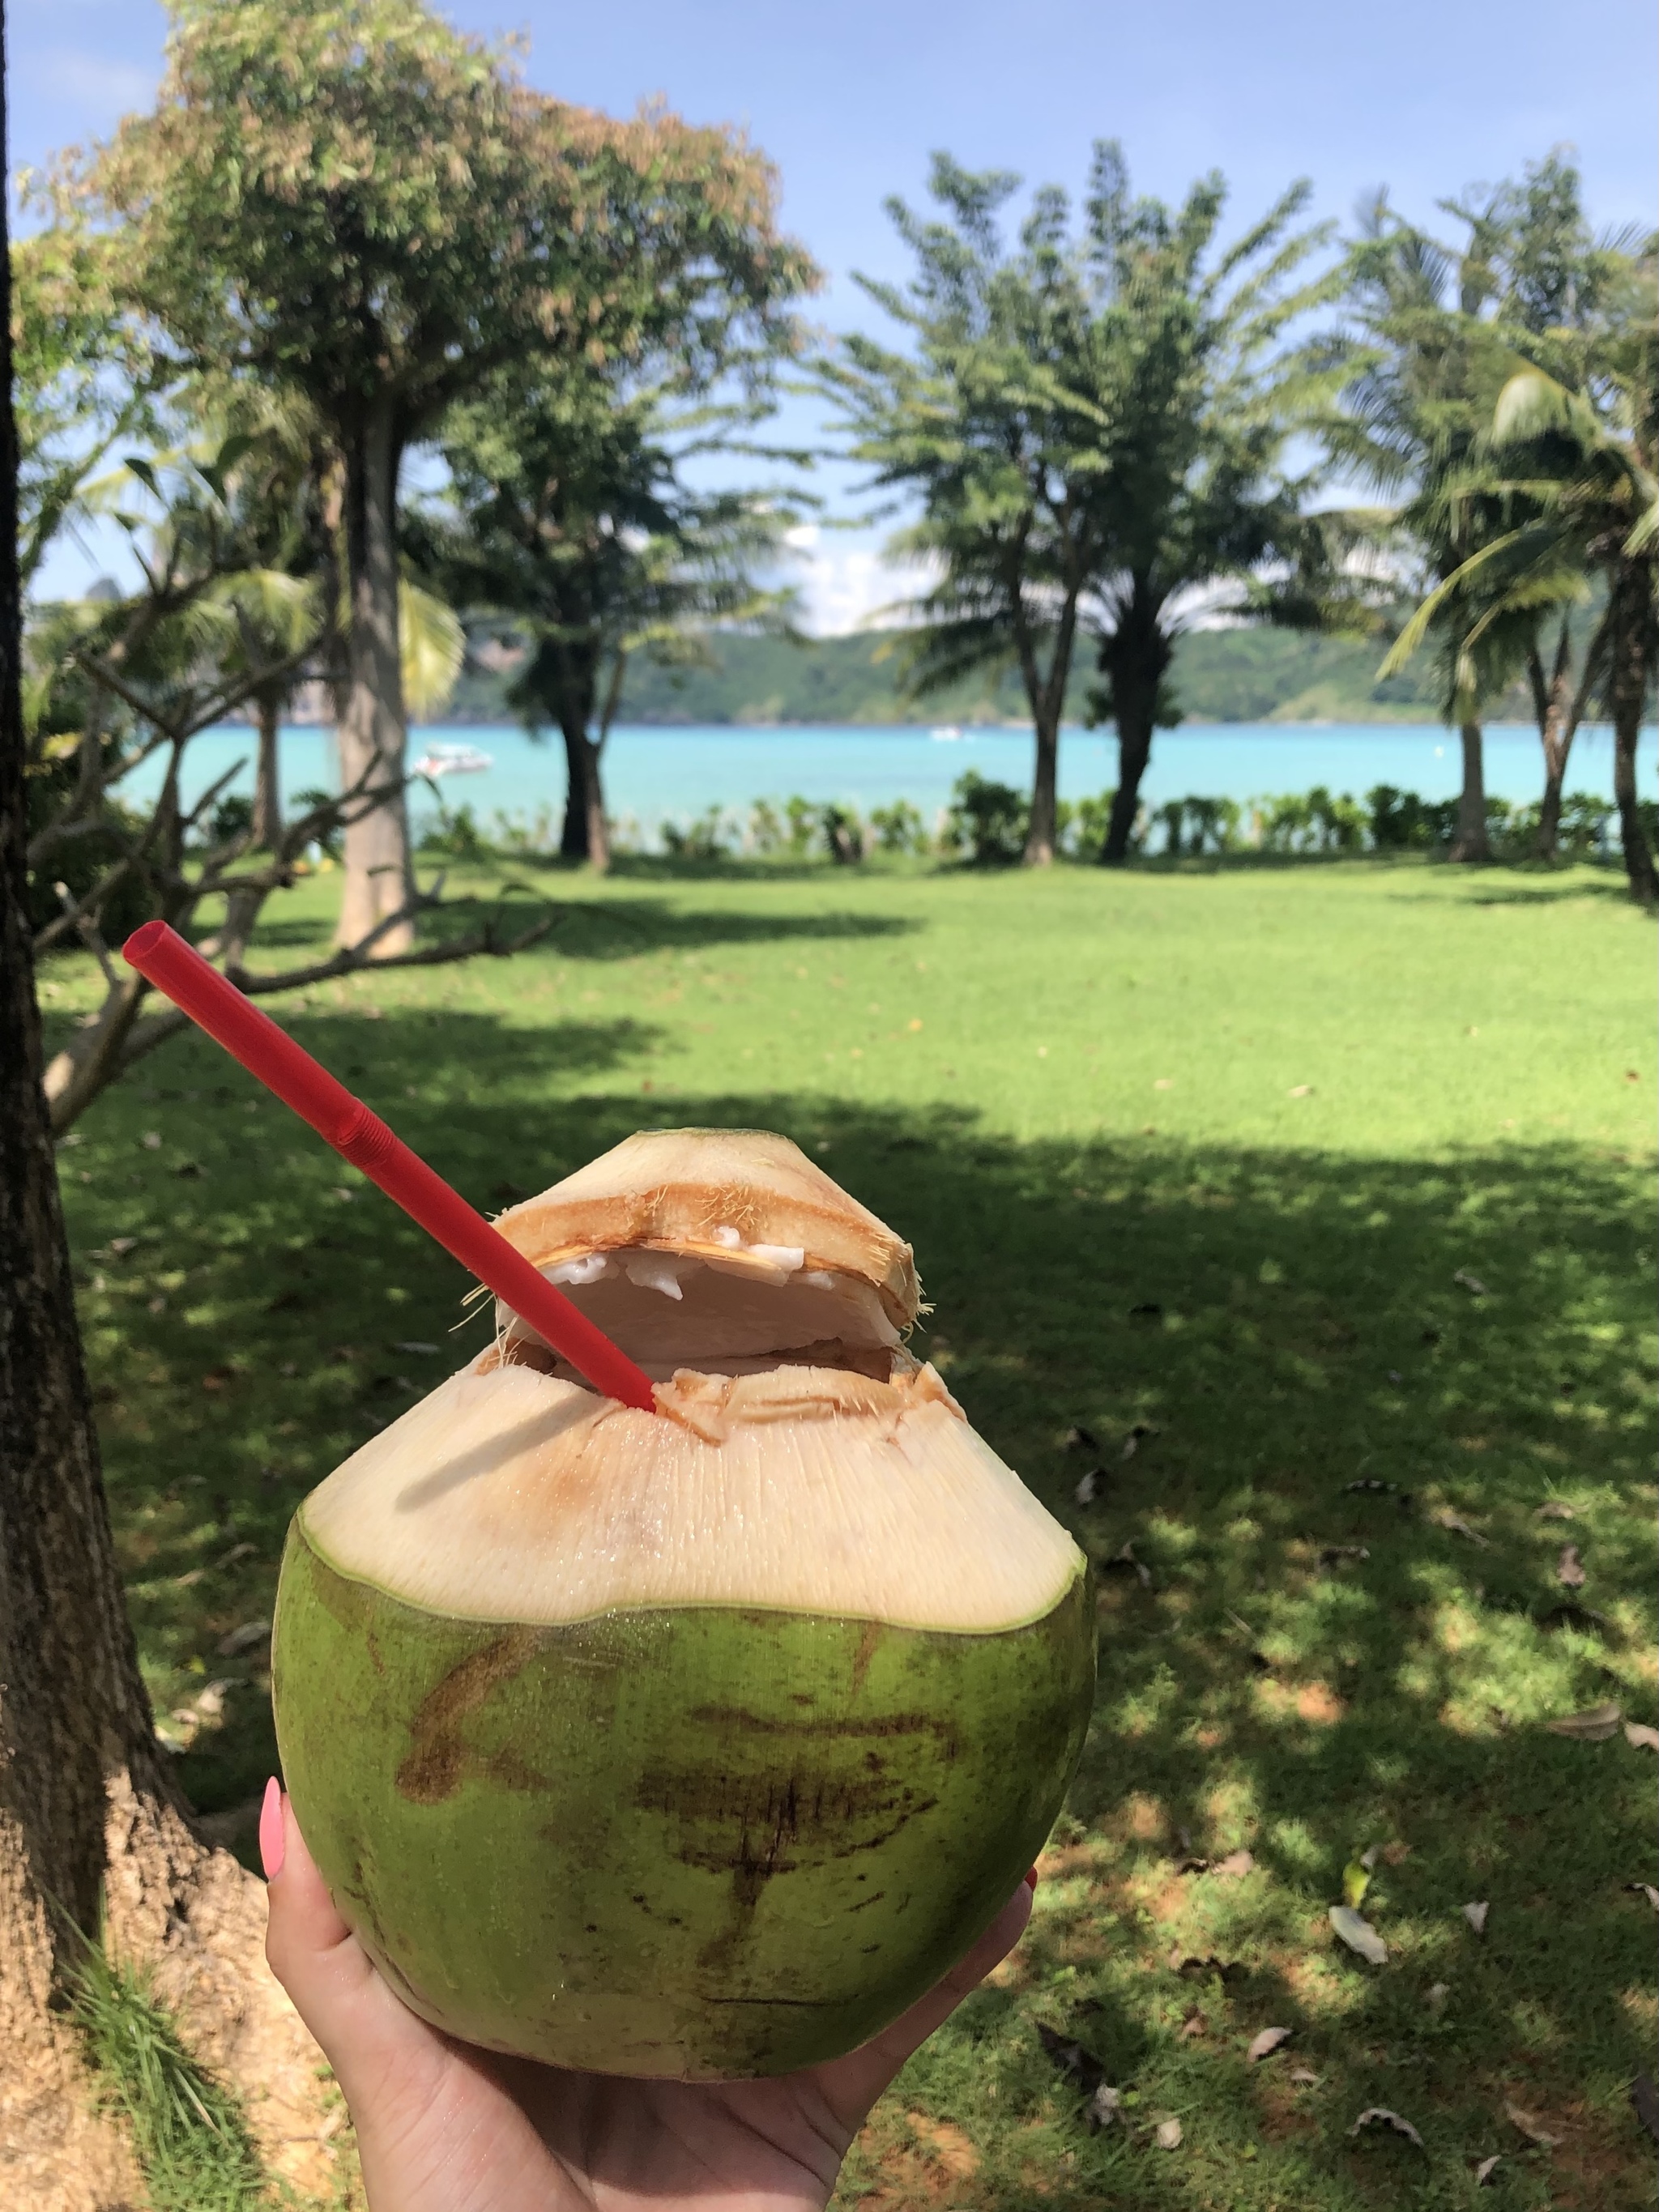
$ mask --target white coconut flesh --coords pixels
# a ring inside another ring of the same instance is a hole
[[[898,1346],[901,1335],[872,1284],[842,1270],[807,1267],[803,1248],[744,1243],[737,1229],[708,1247],[629,1246],[605,1251],[577,1251],[543,1263],[539,1271],[653,1378],[665,1376],[681,1364],[780,1353],[830,1343],[885,1350]],[[497,1303],[497,1326],[512,1334],[542,1340],[509,1310]]]
[[[565,1624],[618,1609],[712,1605],[781,1609],[963,1633],[1002,1631],[1043,1618],[1069,1590],[1084,1565],[1074,1542],[970,1426],[933,1370],[896,1354],[890,1381],[841,1369],[775,1364],[736,1377],[683,1372],[659,1389],[659,1413],[629,1410],[492,1347],[355,1454],[301,1507],[301,1524],[313,1547],[336,1569],[421,1608],[451,1617],[538,1625]]]
[[[785,1139],[762,1132],[678,1130],[641,1133],[501,1218],[497,1227],[653,1378],[659,1411],[630,1410],[596,1395],[510,1311],[498,1308],[498,1342],[349,1459],[301,1507],[304,1532],[332,1565],[413,1605],[452,1617],[535,1625],[568,1623],[617,1609],[714,1605],[776,1608],[963,1632],[998,1631],[1041,1620],[1066,1594],[1084,1565],[1076,1545],[972,1429],[936,1374],[897,1348],[921,1301],[910,1248]]]

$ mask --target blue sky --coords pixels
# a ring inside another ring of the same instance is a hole
[[[1079,184],[1094,137],[1121,137],[1137,185],[1170,196],[1212,166],[1228,176],[1238,219],[1257,213],[1295,175],[1313,179],[1317,212],[1346,220],[1359,192],[1383,182],[1406,212],[1428,217],[1437,198],[1511,173],[1557,144],[1575,149],[1597,223],[1654,220],[1659,26],[1647,0],[1405,0],[1383,9],[1334,0],[1166,0],[1159,7],[1115,0],[839,0],[833,7],[784,0],[623,0],[580,7],[457,0],[447,11],[467,28],[526,33],[530,79],[562,96],[623,112],[656,94],[693,120],[739,122],[780,167],[785,225],[808,245],[831,280],[812,311],[834,328],[869,316],[849,271],[899,276],[903,266],[881,205],[888,193],[921,197],[930,151],[944,146],[969,166],[1011,167],[1031,180]],[[165,16],[153,0],[10,0],[12,161],[15,167],[106,131],[123,111],[146,104],[159,76]],[[883,589],[867,538],[846,537],[819,550],[809,583],[822,622],[837,628]]]

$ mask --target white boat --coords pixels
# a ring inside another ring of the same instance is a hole
[[[954,742],[962,740],[965,732],[957,726],[945,726],[931,729],[930,735],[932,740],[937,742]]]
[[[485,772],[495,765],[493,757],[470,744],[441,743],[434,742],[414,765],[413,774],[434,779],[453,775]]]

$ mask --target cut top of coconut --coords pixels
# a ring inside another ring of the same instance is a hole
[[[917,1317],[921,1298],[910,1247],[783,1137],[763,1131],[683,1129],[638,1133],[546,1191],[499,1216],[495,1227],[630,1356],[661,1374],[683,1362],[786,1352],[836,1340],[850,1346],[893,1347]],[[532,1334],[501,1307],[497,1322],[511,1334]]]
[[[684,1371],[659,1389],[657,1416],[600,1401],[580,1385],[503,1358],[494,1346],[358,1450],[304,1502],[298,1518],[309,1542],[337,1570],[416,1607],[450,1616],[535,1625],[568,1623],[615,1609],[714,1605],[813,1612],[956,1632],[1004,1632],[1046,1616],[1085,1570],[1077,1545],[969,1424],[933,1370],[896,1355],[889,1377],[800,1365],[726,1377]]]

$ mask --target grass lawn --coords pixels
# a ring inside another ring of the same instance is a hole
[[[1656,2030],[1652,1905],[1655,1753],[1626,1739],[1565,1740],[1545,1723],[1607,1700],[1653,1721],[1652,933],[1612,877],[1365,864],[1032,877],[867,871],[537,878],[559,913],[544,945],[512,963],[398,972],[318,988],[290,1010],[295,1032],[483,1207],[533,1192],[641,1123],[753,1123],[787,1131],[913,1242],[933,1309],[926,1345],[976,1423],[1100,1563],[1100,1698],[1082,1774],[1048,1854],[1026,1945],[910,2067],[848,2162],[843,2205],[1306,2212],[1475,2204],[1477,2162],[1499,2153],[1494,2203],[1613,2212],[1654,2203],[1652,2149],[1626,2100]],[[285,1520],[310,1486],[474,1347],[459,1271],[213,1048],[192,1036],[167,1046],[93,1110],[61,1153],[119,1547],[147,1676],[190,1795],[244,1849],[272,1750],[261,1644]],[[1389,1955],[1368,1966],[1332,1936],[1346,1864],[1374,1850],[1365,1911]],[[283,902],[267,944],[323,943],[335,877]],[[93,989],[76,957],[48,969],[47,1014],[61,1024]],[[1122,2093],[1119,2123],[1090,2133],[1088,2096],[1102,2079]],[[1403,2115],[1423,2148],[1379,2124],[1350,2132],[1369,2106]],[[1267,2026],[1294,2034],[1256,2064],[1246,2047]]]

